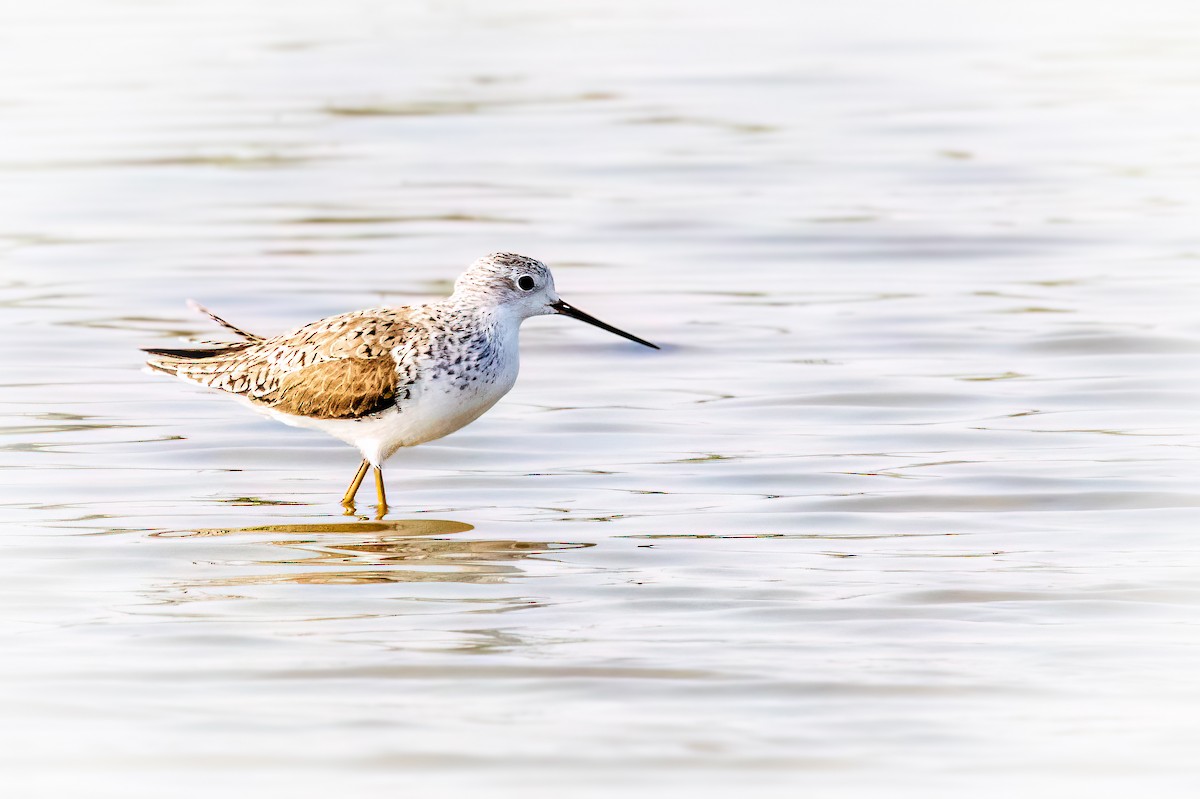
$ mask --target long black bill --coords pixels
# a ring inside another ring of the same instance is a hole
[[[556,312],[590,324],[635,342],[654,349],[660,349],[656,345],[601,321],[561,300],[550,305]]]

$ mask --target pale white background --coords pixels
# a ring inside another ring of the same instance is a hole
[[[0,776],[8,796],[352,795],[419,790],[428,796],[799,795],[1196,795],[1197,401],[1198,22],[1193,3],[1038,2],[638,3],[92,2],[7,5],[0,15]],[[136,347],[217,334],[182,306],[193,296],[250,329],[270,333],[348,309],[430,299],[476,256],[504,248],[544,258],[570,302],[665,346],[658,354],[563,319],[533,319],[525,329],[523,377],[510,397],[471,429],[395,459],[388,473],[397,521],[381,527],[339,516],[336,502],[357,458],[338,442],[273,425],[218,397],[141,372]]]

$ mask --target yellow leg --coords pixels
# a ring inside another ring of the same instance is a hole
[[[378,501],[378,513],[377,518],[382,519],[387,512],[388,509],[382,472],[381,468],[375,466],[374,470]]]
[[[364,479],[369,467],[368,461],[363,460],[344,496],[342,500],[342,505],[352,512],[354,507],[354,499]]]

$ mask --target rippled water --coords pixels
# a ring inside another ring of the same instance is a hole
[[[6,9],[0,29],[0,403],[0,756],[10,795],[188,795],[424,789],[432,795],[800,794],[954,796],[1059,790],[1196,795],[1198,731],[1198,303],[1197,18],[1186,3],[1099,4],[747,3],[138,3],[107,0]],[[656,353],[562,318],[526,323],[522,380],[503,404],[464,432],[395,457],[388,474],[393,512],[383,521],[342,517],[337,502],[358,458],[336,440],[274,425],[200,389],[141,372],[137,348],[218,333],[182,305],[191,296],[253,331],[273,333],[343,310],[436,297],[471,259],[495,249],[525,252],[551,264],[564,298],[665,347]]]

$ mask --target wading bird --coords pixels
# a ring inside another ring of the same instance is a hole
[[[457,279],[452,296],[430,304],[356,311],[325,318],[286,334],[268,338],[246,332],[198,306],[193,306],[239,337],[238,342],[203,348],[146,348],[151,368],[227,393],[285,424],[321,430],[359,449],[363,460],[341,502],[352,514],[356,494],[370,467],[374,469],[380,517],[388,510],[381,467],[396,451],[443,437],[479,418],[513,387],[518,373],[518,331],[523,319],[552,313],[570,316],[656,350],[656,345],[598,320],[559,299],[549,268],[535,259],[509,253],[494,253],[476,261]]]

